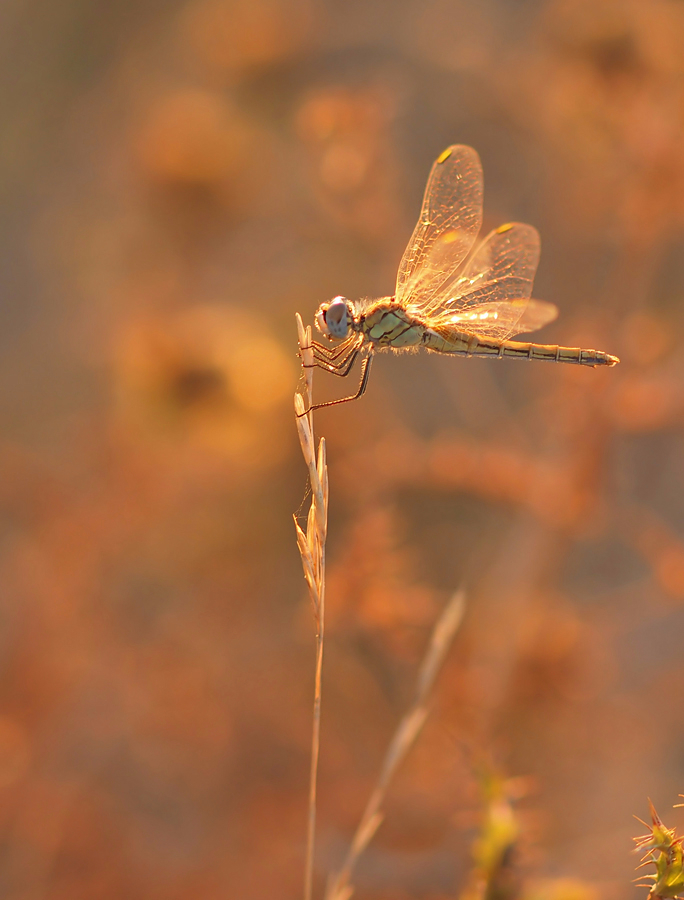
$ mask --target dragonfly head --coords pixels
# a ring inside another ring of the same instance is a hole
[[[338,296],[328,303],[321,304],[316,314],[316,324],[321,333],[335,339],[344,339],[348,335],[352,319],[349,301],[345,297]]]

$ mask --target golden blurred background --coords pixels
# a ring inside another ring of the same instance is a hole
[[[485,758],[504,775],[523,777],[519,871],[529,885],[572,879],[571,897],[634,897],[632,841],[649,795],[671,825],[684,822],[670,807],[684,787],[684,228],[684,5],[678,0],[206,0],[7,1],[0,12],[1,226],[0,660],[0,894],[11,900],[191,900],[298,898],[302,892],[314,650],[313,627],[290,515],[305,508],[306,475],[294,428],[292,396],[299,377],[294,312],[309,322],[323,299],[389,295],[433,159],[450,143],[470,143],[481,154],[485,175],[485,230],[513,219],[538,226],[544,247],[534,295],[558,303],[562,317],[539,335],[542,342],[599,347],[623,358],[611,371],[419,356],[378,357],[364,400],[317,414],[317,429],[327,438],[331,482],[328,599],[316,886],[340,863],[412,684],[435,616],[456,587],[468,590],[468,614],[444,671],[426,729],[389,795],[386,820],[357,872],[358,900],[457,898],[468,877],[470,845],[482,806],[477,772]],[[337,397],[348,386],[318,373],[317,397]]]

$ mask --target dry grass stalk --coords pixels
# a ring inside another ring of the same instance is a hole
[[[413,703],[401,720],[387,750],[377,782],[369,799],[341,869],[330,881],[325,896],[327,900],[349,900],[354,889],[350,881],[355,865],[377,831],[383,819],[381,807],[390,783],[396,771],[416,740],[429,713],[428,699],[436,678],[461,622],[465,606],[464,592],[458,591],[451,599],[441,614],[433,630],[426,654],[419,670]]]
[[[313,354],[311,348],[311,327],[304,328],[301,318],[297,313],[297,323],[300,354],[306,380],[306,401],[299,392],[295,394],[296,421],[303,455],[308,468],[312,492],[312,499],[305,533],[295,518],[297,541],[313,609],[316,632],[316,652],[313,721],[308,813],[307,844],[305,870],[304,900],[311,900],[312,893],[315,840],[317,775],[320,742],[321,682],[324,636],[325,585],[325,547],[327,528],[329,486],[326,459],[325,441],[322,437],[316,455],[312,412],[304,416],[305,409],[310,409],[313,401]]]

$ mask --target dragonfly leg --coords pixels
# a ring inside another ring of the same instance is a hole
[[[315,355],[327,361],[337,360],[340,356],[344,356],[351,347],[360,343],[359,339],[360,335],[353,334],[340,344],[330,347],[315,341],[312,342],[312,348]]]
[[[341,343],[331,344],[325,344],[318,341],[312,340],[311,347],[322,355],[329,356],[334,356],[344,349],[349,342],[349,338]]]
[[[349,373],[360,351],[360,348],[353,348],[346,357],[335,365],[318,361],[314,365],[334,375],[341,377],[346,377]]]
[[[354,395],[318,404],[313,405],[301,415],[305,415],[315,410],[332,406],[347,402],[353,401],[360,398],[364,393],[367,386],[370,370],[370,366],[373,356],[372,347],[368,355],[364,360],[361,369],[361,378],[358,390]]]
[[[319,342],[321,341],[312,340],[308,348],[303,349],[312,349],[319,352],[323,355],[328,356],[334,356],[343,351],[358,335],[351,334],[340,343],[330,341],[325,343]]]
[[[334,359],[348,350],[350,343],[356,339],[357,335],[353,334],[339,344],[326,344],[313,340],[308,346],[301,348],[297,355],[302,359],[302,350],[312,350],[314,355],[326,359]]]
[[[354,361],[360,350],[361,345],[364,341],[358,341],[348,349],[342,357],[335,360],[321,359],[314,356],[314,365],[325,370],[338,375],[347,375],[352,367]]]
[[[319,356],[314,348],[314,361],[313,366],[318,367],[337,375],[346,375],[350,370],[363,342],[363,336],[355,336],[353,342],[345,344],[342,352],[338,352],[333,356]],[[304,367],[313,367],[304,365]]]

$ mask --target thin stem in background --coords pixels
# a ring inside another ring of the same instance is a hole
[[[397,769],[415,742],[429,714],[428,699],[436,678],[463,617],[465,602],[463,591],[455,593],[442,612],[434,627],[428,648],[419,671],[413,703],[401,720],[387,750],[377,782],[368,801],[341,869],[331,880],[326,891],[326,900],[349,900],[353,892],[351,877],[357,862],[377,831],[383,819],[381,808],[390,783]]]

